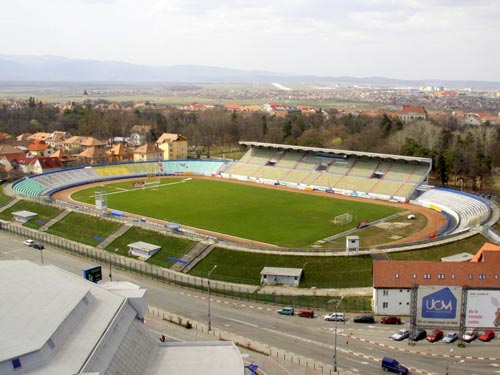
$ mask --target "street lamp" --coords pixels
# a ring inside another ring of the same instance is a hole
[[[334,349],[333,362],[334,372],[338,372],[337,367],[337,319],[338,321],[337,313],[338,307],[342,301],[344,297],[345,296],[341,296],[338,300],[333,299],[328,301],[334,303],[335,322],[334,331]]]
[[[211,300],[210,295],[210,277],[212,273],[217,267],[217,265],[213,265],[215,266],[209,271],[207,276],[208,284],[208,331],[211,331],[211,317],[210,300]]]

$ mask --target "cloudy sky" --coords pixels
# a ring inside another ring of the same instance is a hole
[[[147,65],[169,65],[186,64],[216,66],[240,69],[317,75],[362,77],[377,76],[406,79],[448,79],[500,81],[500,0],[44,0],[0,0],[0,54],[54,55],[75,58],[121,61]]]

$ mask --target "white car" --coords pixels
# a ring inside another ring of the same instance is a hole
[[[458,334],[455,332],[450,332],[446,334],[442,340],[445,343],[451,343],[458,339]]]
[[[29,247],[33,246],[34,242],[34,240],[30,239],[26,239],[28,240],[24,240],[23,244],[27,246],[31,246]]]
[[[478,330],[474,328],[474,329],[467,330],[465,334],[463,336],[463,340],[468,343],[469,343],[474,340],[478,337]]]
[[[324,320],[329,321],[345,321],[345,314],[340,312],[333,312],[324,316]]]
[[[392,339],[396,341],[401,341],[409,337],[410,333],[410,330],[408,329],[400,329],[399,331],[394,334],[393,333]]]

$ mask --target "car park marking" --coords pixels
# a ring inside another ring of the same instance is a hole
[[[412,351],[408,349],[403,349],[389,345],[377,342],[371,340],[365,339],[360,338],[351,334],[342,334],[342,336],[349,337],[356,340],[378,346],[387,348],[401,352],[410,353],[414,353],[433,357],[437,357],[459,359],[479,360],[492,361],[500,361],[500,357],[485,357],[469,356],[455,355],[437,354],[428,352]]]

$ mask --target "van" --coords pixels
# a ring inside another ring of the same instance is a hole
[[[396,360],[392,358],[388,357],[383,357],[382,361],[381,366],[384,371],[389,371],[404,375],[408,374],[408,368],[402,365]]]
[[[345,321],[345,314],[342,312],[333,312],[324,316],[324,320],[329,321]]]

